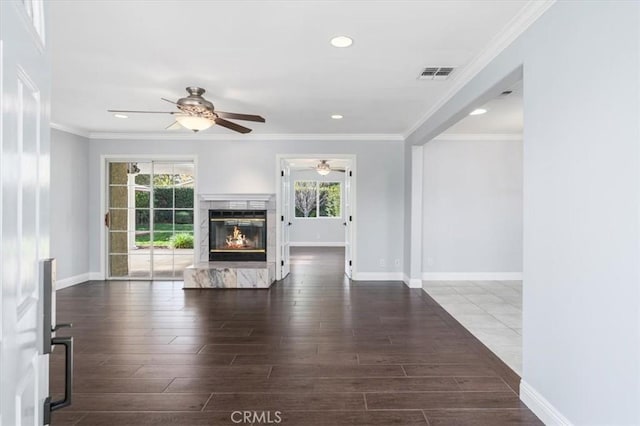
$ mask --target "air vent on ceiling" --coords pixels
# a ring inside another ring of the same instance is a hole
[[[452,67],[427,67],[420,73],[419,79],[424,80],[444,80],[448,79],[451,74],[455,69]]]

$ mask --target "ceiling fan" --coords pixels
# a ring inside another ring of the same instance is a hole
[[[259,122],[265,122],[264,118],[258,115],[242,114],[215,110],[214,105],[202,96],[205,92],[205,89],[198,87],[187,87],[188,96],[179,99],[175,102],[165,98],[160,99],[173,104],[177,107],[178,111],[146,111],[124,110],[108,110],[108,112],[119,113],[173,114],[176,121],[165,129],[171,130],[183,127],[196,132],[207,129],[215,124],[243,134],[251,132],[253,130],[225,119],[241,120]]]
[[[344,173],[345,171],[344,169],[333,167],[331,167],[327,160],[320,160],[320,162],[315,166],[310,168],[314,170],[319,174],[324,176],[329,174],[332,171],[340,172]]]

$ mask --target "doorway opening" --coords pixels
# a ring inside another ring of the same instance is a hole
[[[356,160],[354,155],[325,155],[279,155],[276,162],[278,183],[276,197],[277,215],[280,219],[276,237],[277,245],[277,280],[286,277],[290,272],[292,246],[300,253],[306,252],[297,248],[325,250],[333,249],[343,254],[344,274],[350,279],[356,270],[355,239],[356,231],[355,208],[355,175]]]
[[[182,278],[183,269],[194,263],[194,214],[195,172],[194,163],[187,161],[158,161],[141,159],[141,160],[107,161],[107,212],[104,220],[107,231],[107,279],[173,280]]]
[[[523,241],[523,83],[519,81],[505,86],[490,100],[471,106],[466,116],[433,140],[423,146],[423,255],[423,289],[468,330],[518,374],[522,373],[522,310],[523,290],[522,263]]]

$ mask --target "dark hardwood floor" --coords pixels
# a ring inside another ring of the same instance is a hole
[[[182,426],[205,425],[265,424],[314,425],[488,425],[541,425],[538,419],[518,400],[518,377],[420,289],[410,289],[400,282],[350,282],[343,278],[342,250],[327,248],[293,250],[291,275],[268,290],[183,290],[180,282],[92,282],[58,291],[58,322],[73,322],[73,329],[60,333],[75,336],[75,392],[72,406],[53,415],[53,425],[119,426],[134,425],[161,425]],[[54,353],[51,358],[51,387],[58,397],[62,388],[63,353]],[[249,411],[253,422],[236,422],[244,417],[233,411]]]

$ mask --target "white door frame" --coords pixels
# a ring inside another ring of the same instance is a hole
[[[200,236],[198,196],[198,159],[197,155],[168,155],[146,154],[104,154],[100,156],[100,211],[98,215],[100,227],[100,269],[99,276],[91,279],[105,280],[107,276],[107,261],[108,251],[107,232],[103,220],[108,204],[108,192],[107,190],[108,174],[107,164],[110,162],[176,161],[174,162],[186,161],[193,162],[195,179],[194,188],[194,265],[198,260],[198,245],[200,240]],[[127,280],[137,280],[134,278],[121,278]]]
[[[344,159],[351,161],[351,169],[353,176],[351,182],[351,215],[353,216],[352,229],[351,253],[352,259],[352,277],[357,276],[358,265],[357,262],[357,226],[358,222],[357,209],[357,168],[356,155],[352,154],[277,154],[275,163],[276,201],[276,220],[282,216],[281,205],[281,187],[280,183],[281,175],[281,167],[282,161],[289,161],[297,159],[308,159],[319,160]],[[280,226],[276,226],[276,280],[282,279],[280,266],[282,259],[281,253],[282,249],[282,238]]]

